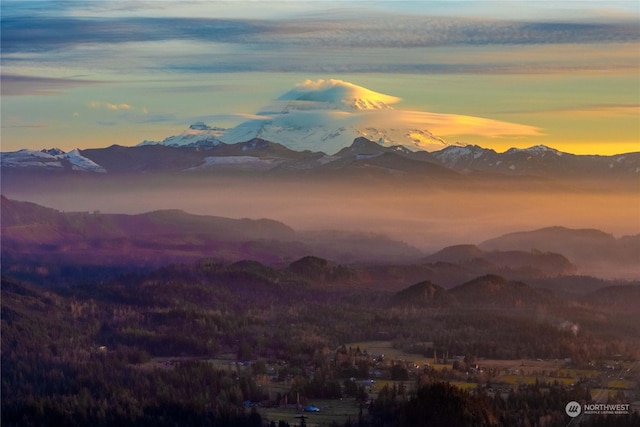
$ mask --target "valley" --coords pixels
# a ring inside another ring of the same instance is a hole
[[[95,212],[66,212],[2,197],[2,342],[3,384],[3,423],[22,426],[22,414],[29,413],[31,422],[56,419],[67,425],[94,423],[137,425],[193,421],[194,425],[215,420],[222,425],[301,424],[324,426],[356,424],[377,426],[401,412],[409,419],[416,399],[456,399],[473,409],[486,425],[510,425],[515,419],[559,425],[567,422],[563,407],[569,400],[629,404],[632,411],[616,420],[633,426],[637,419],[639,373],[638,280],[586,277],[572,260],[585,260],[579,249],[588,241],[615,255],[618,264],[634,259],[636,244],[632,238],[619,239],[600,231],[558,227],[504,235],[478,244],[453,245],[429,254],[383,235],[331,232],[317,233],[299,232],[281,222],[195,215],[173,210],[130,215]],[[549,240],[548,233],[560,235],[571,258],[556,252],[522,249]],[[532,411],[525,409],[541,398],[549,403]],[[593,415],[583,421],[595,426],[603,420]]]
[[[480,400],[489,413],[509,419],[548,417],[552,425],[566,422],[563,408],[567,399],[638,404],[638,314],[636,305],[623,312],[617,308],[626,301],[637,300],[638,285],[611,287],[606,292],[617,299],[611,306],[601,306],[595,292],[569,300],[492,275],[443,291],[456,299],[417,297],[415,290],[408,300],[404,291],[353,289],[339,279],[327,280],[335,269],[319,260],[300,260],[281,271],[256,262],[241,262],[228,265],[213,261],[172,265],[144,274],[134,274],[92,285],[81,279],[74,285],[55,288],[37,287],[2,277],[3,368],[12,374],[3,378],[3,423],[20,423],[20,414],[29,413],[32,420],[60,419],[71,425],[98,422],[136,424],[175,420],[232,419],[231,426],[257,413],[266,422],[282,420],[296,426],[304,414],[309,425],[341,425],[350,421],[378,425],[423,387],[434,387],[443,382],[467,391],[460,399]],[[549,396],[550,405],[532,412],[525,410],[527,399]],[[508,410],[496,405],[496,396],[515,403]],[[320,416],[301,410],[310,405],[320,408]],[[528,293],[540,293],[541,299],[519,300]],[[100,412],[105,398],[109,398],[109,412]],[[63,407],[73,408],[73,415],[60,412]],[[633,424],[633,417],[618,419]],[[126,383],[127,394],[118,391]]]

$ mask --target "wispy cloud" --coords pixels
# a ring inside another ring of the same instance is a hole
[[[434,134],[443,137],[455,135],[473,135],[491,138],[522,136],[539,136],[544,135],[543,130],[538,127],[486,118],[473,116],[416,111],[398,110],[387,110],[383,112],[363,113],[360,118],[361,123],[381,127],[416,129],[427,129]]]
[[[268,117],[263,114],[235,113],[231,113],[227,114],[219,114],[205,115],[192,118],[187,122],[182,123],[185,124],[190,124],[194,122],[200,121],[209,123],[226,122],[236,122],[244,120],[264,120]]]
[[[27,62],[141,73],[151,71],[206,72],[267,71],[307,72],[317,70],[328,72],[467,72],[478,73],[545,72],[555,67],[549,63],[558,58],[552,53],[522,62],[517,57],[468,61],[463,55],[455,62],[432,60],[431,53],[438,48],[457,48],[459,52],[503,47],[514,51],[513,46],[597,45],[631,44],[637,44],[640,34],[636,19],[591,15],[588,20],[553,20],[540,17],[531,21],[487,17],[473,19],[458,17],[428,16],[428,8],[410,16],[405,10],[378,12],[363,9],[363,4],[353,3],[346,7],[289,18],[285,17],[264,19],[198,18],[191,16],[170,16],[160,12],[165,8],[178,12],[171,2],[163,2],[164,6],[138,4],[134,7],[110,4],[98,6],[114,13],[79,16],[70,13],[23,15],[10,14],[2,17],[2,40],[4,64],[10,67],[24,64],[24,53],[30,53]],[[578,61],[576,66],[603,69],[637,67],[637,56],[610,63]],[[206,10],[206,3],[194,2],[190,8]],[[562,70],[570,70],[571,64],[554,65]],[[157,15],[141,16],[146,7]],[[352,10],[363,11],[364,17],[358,17]],[[353,13],[342,13],[345,8]]]
[[[501,114],[536,115],[548,115],[580,117],[598,117],[596,118],[612,117],[629,116],[640,117],[640,104],[587,104],[585,105],[576,105],[560,108],[539,109],[531,110],[518,110],[502,111]]]
[[[2,127],[3,128],[22,128],[35,129],[39,129],[46,128],[47,126],[43,124],[35,123],[17,124],[13,123],[9,123],[5,124],[3,122]]]
[[[597,117],[601,118],[607,116],[607,117],[622,116],[631,116],[640,117],[640,105],[636,104],[599,104],[595,105],[587,105],[555,110],[552,112],[556,113],[570,115],[574,116]]]
[[[126,120],[130,123],[175,123],[177,120],[177,115],[173,113],[159,113],[149,114],[148,111],[143,111],[142,114],[128,115],[126,116]]]
[[[635,22],[525,22],[484,19],[440,18],[397,16],[390,15],[363,20],[255,20],[200,18],[95,18],[91,19],[68,17],[12,17],[3,19],[3,50],[9,53],[25,51],[41,51],[87,43],[117,43],[168,40],[189,40],[269,47],[322,46],[335,48],[356,47],[366,48],[377,47],[403,48],[454,45],[579,43],[637,41],[640,31]]]
[[[93,100],[86,105],[91,109],[96,110],[109,110],[109,118],[101,118],[95,122],[102,126],[113,126],[126,123],[131,124],[154,123],[175,122],[177,118],[176,113],[150,113],[146,106],[138,107],[125,103],[116,103]]]
[[[108,109],[115,110],[129,110],[134,108],[127,104],[115,104],[107,103],[106,106]]]
[[[42,77],[8,74],[2,73],[0,79],[1,82],[0,87],[2,96],[31,95],[56,95],[62,91],[76,87],[104,83],[103,81],[71,78],[60,78]]]
[[[96,109],[101,108],[105,108],[108,110],[116,111],[123,110],[130,110],[134,108],[130,105],[125,103],[116,104],[108,102],[102,102],[93,100],[88,103],[90,108]]]
[[[301,123],[309,127],[325,127],[329,122],[331,127],[337,128],[378,129],[403,130],[403,132],[428,131],[439,137],[471,135],[487,138],[512,137],[532,137],[544,135],[543,130],[534,126],[475,116],[400,109],[395,108],[402,100],[395,96],[379,93],[352,83],[334,79],[307,80],[270,103],[266,111],[250,118],[234,130],[258,127],[267,122],[281,128],[299,127]]]
[[[29,120],[23,116],[17,115],[9,115],[5,114],[2,116],[1,127],[4,129],[43,129],[49,126],[37,119],[35,120]]]

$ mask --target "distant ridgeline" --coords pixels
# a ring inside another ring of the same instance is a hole
[[[321,174],[345,172],[377,173],[383,175],[399,173],[411,177],[420,176],[450,180],[464,174],[479,178],[489,174],[509,176],[526,176],[546,178],[635,179],[640,175],[640,153],[631,153],[608,156],[568,154],[543,146],[537,146],[526,149],[510,149],[503,153],[477,146],[448,146],[431,152],[409,149],[402,145],[385,146],[362,137],[355,138],[351,146],[342,148],[334,153],[307,150],[297,151],[279,143],[257,138],[230,144],[211,140],[209,136],[198,139],[196,134],[189,134],[189,144],[146,144],[134,147],[113,146],[106,148],[75,150],[66,153],[58,149],[37,151],[29,150],[1,153],[2,175],[20,172],[115,174],[128,173],[176,173],[235,172],[269,174]]]

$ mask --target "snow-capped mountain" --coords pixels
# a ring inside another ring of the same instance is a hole
[[[34,169],[53,171],[58,170],[62,171],[66,170],[87,172],[106,173],[105,169],[90,159],[82,155],[77,148],[67,153],[57,148],[39,150],[38,151],[25,149],[14,152],[2,153],[1,162],[2,168],[22,169],[36,168]]]
[[[150,144],[132,147],[113,146],[86,150],[72,150],[68,154],[58,149],[35,151],[29,149],[1,154],[2,174],[17,171],[73,172],[77,171],[115,174],[120,173],[179,173],[241,171],[251,173],[306,173],[335,174],[341,172],[361,174],[381,174],[450,177],[468,174],[477,176],[477,172],[493,174],[497,176],[526,176],[547,178],[636,179],[640,174],[640,152],[606,156],[569,154],[544,146],[536,146],[524,149],[513,148],[501,153],[477,146],[449,146],[439,151],[414,151],[403,145],[385,146],[364,137],[358,137],[348,146],[331,155],[315,151],[295,151],[281,144],[258,138],[233,144],[227,144],[219,141],[214,144],[169,146],[162,144]]]
[[[450,146],[430,154],[444,165],[456,171],[466,173],[476,171],[498,173],[509,175],[558,176],[582,176],[603,174],[612,175],[640,175],[640,153],[636,152],[610,156],[588,155],[576,155],[559,151],[543,145],[539,145],[523,149],[513,148],[501,153],[475,145],[461,146]]]
[[[180,135],[172,136],[160,142],[144,141],[139,145],[145,145],[157,143],[172,146],[217,144],[221,141],[230,144],[247,141],[256,138],[277,142],[296,151],[306,150],[333,154],[348,146],[358,137],[365,137],[384,146],[402,145],[413,151],[421,150],[428,151],[440,149],[448,145],[445,141],[417,123],[408,121],[401,110],[396,110],[391,106],[401,100],[396,97],[379,93],[344,81],[332,80],[305,81],[272,102],[253,118],[227,130],[210,127],[201,122],[196,123]]]
[[[179,135],[171,136],[166,138],[160,142],[146,140],[137,145],[139,146],[160,144],[162,145],[175,147],[186,146],[196,146],[217,145],[221,143],[219,138],[226,129],[215,127],[211,127],[202,122],[194,122],[189,128]]]

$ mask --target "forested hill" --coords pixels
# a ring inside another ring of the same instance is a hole
[[[571,359],[576,366],[586,366],[593,361],[637,359],[640,334],[632,313],[616,313],[616,301],[631,295],[627,289],[606,291],[610,298],[606,307],[569,301],[543,305],[515,305],[511,297],[520,294],[523,299],[534,292],[526,284],[514,285],[500,277],[483,277],[448,292],[434,283],[420,283],[401,293],[329,287],[335,276],[348,277],[349,270],[319,258],[302,258],[279,270],[253,261],[226,264],[211,260],[164,267],[151,273],[130,275],[96,285],[78,284],[53,291],[2,276],[2,404],[3,426],[69,425],[214,425],[264,427],[259,413],[244,406],[247,401],[273,406],[284,400],[339,399],[362,395],[362,391],[349,389],[349,378],[367,379],[373,362],[368,358],[351,362],[343,354],[344,342],[392,340],[395,348],[427,356],[471,354],[483,359]],[[417,406],[446,397],[447,402],[457,401],[486,424],[507,426],[524,417],[564,421],[566,400],[587,397],[584,386],[567,389],[561,385],[523,388],[505,401],[474,396],[452,389],[429,388],[436,382],[445,380],[450,370],[381,365],[392,378],[420,381],[428,388],[411,396],[396,389],[380,390],[360,416],[360,425],[372,427],[405,413],[408,426],[419,426],[420,413]],[[423,298],[425,305],[398,305],[398,299]],[[534,414],[527,409],[544,397],[549,405]],[[447,406],[443,419],[457,420],[461,413]],[[495,300],[495,304],[477,304],[478,291]],[[271,381],[284,389],[279,396],[268,392]],[[447,306],[447,297],[456,294],[457,305]],[[620,421],[638,420],[632,416]]]
[[[44,261],[43,269],[55,269],[65,265],[72,269],[89,266],[108,266],[125,271],[132,268],[157,267],[178,262],[193,262],[203,258],[216,258],[228,261],[254,260],[266,263],[282,265],[301,255],[310,255],[324,257],[339,254],[340,258],[356,262],[415,260],[422,256],[421,252],[408,244],[377,235],[352,233],[325,233],[319,234],[299,233],[283,223],[269,219],[238,219],[215,216],[196,215],[177,210],[163,210],[133,215],[92,212],[62,212],[32,203],[16,201],[2,196],[2,257],[11,265]]]
[[[91,212],[62,212],[27,202],[14,201],[3,196],[1,201],[2,211],[2,230],[8,233],[8,238],[17,239],[27,239],[38,230],[49,229],[53,234],[48,237],[52,243],[80,238],[95,238],[110,239],[131,236],[188,236],[193,235],[210,236],[220,240],[237,241],[256,239],[269,239],[290,240],[296,237],[295,231],[283,223],[266,219],[237,219],[189,214],[179,210],[171,210],[157,211],[135,215],[117,214],[103,214],[97,211]]]

